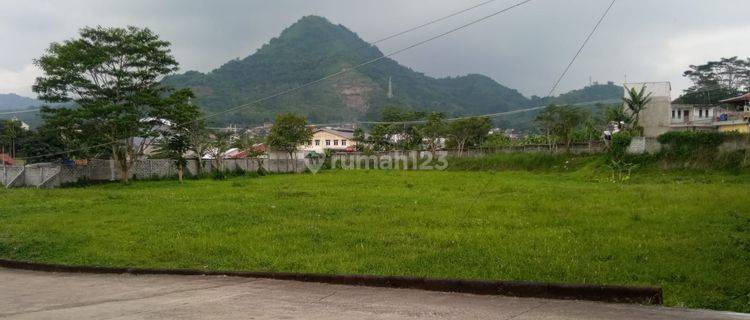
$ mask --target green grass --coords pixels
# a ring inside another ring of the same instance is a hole
[[[225,181],[188,180],[183,186],[174,181],[136,182],[126,187],[116,184],[54,190],[0,189],[0,258],[78,265],[186,268],[418,276],[481,279],[546,281],[572,283],[663,286],[666,305],[750,312],[750,180],[745,176],[683,176],[671,173],[634,179],[625,184],[599,183],[576,172],[397,171],[325,171],[316,175],[275,175],[257,178],[232,178]]]

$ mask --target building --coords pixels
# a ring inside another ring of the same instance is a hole
[[[317,153],[323,153],[327,150],[342,152],[350,152],[355,150],[356,143],[354,140],[354,129],[334,128],[327,127],[314,130],[312,139],[298,148],[301,150],[307,152],[313,151]]]
[[[719,131],[723,132],[734,131],[745,133],[750,133],[750,93],[746,93],[746,94],[736,97],[720,101],[722,103],[732,106],[733,110],[725,110],[725,112],[719,115],[717,123]]]
[[[651,100],[639,117],[639,125],[644,128],[643,136],[653,138],[670,131],[716,131],[723,132],[736,131],[745,133],[750,132],[750,93],[737,97],[721,101],[720,104],[673,104],[671,98],[671,84],[667,82],[648,82],[646,83],[632,83],[624,84],[624,97],[628,97],[628,89],[633,88],[640,90],[645,87],[645,94],[651,94]]]
[[[670,116],[672,111],[671,100],[671,84],[668,82],[645,82],[643,83],[627,83],[623,85],[624,89],[624,97],[628,97],[628,91],[633,88],[638,91],[645,87],[645,94],[651,94],[651,100],[641,112],[639,116],[639,124],[644,130],[643,134],[647,137],[656,137],[669,131],[672,121]],[[623,105],[626,113],[629,113],[629,109]]]

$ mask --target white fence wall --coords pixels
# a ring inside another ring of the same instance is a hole
[[[92,160],[86,165],[34,164],[23,167],[19,166],[12,166],[0,167],[0,182],[7,187],[28,187],[51,188],[81,180],[102,181],[112,181],[120,179],[121,171],[118,165],[112,160]],[[198,161],[189,159],[185,171],[185,175],[197,175],[201,173],[208,173],[220,169],[228,171],[240,170],[247,171],[257,171],[261,165],[267,172],[280,173],[303,172],[306,167],[304,159],[295,160],[289,159],[225,159],[220,162],[209,160],[203,160],[201,170],[198,169]],[[151,159],[137,161],[129,171],[129,178],[144,179],[175,177],[178,172],[173,160],[167,159]]]

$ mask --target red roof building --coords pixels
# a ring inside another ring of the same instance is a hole
[[[7,154],[0,153],[0,164],[7,165],[14,165],[14,162],[11,156]]]

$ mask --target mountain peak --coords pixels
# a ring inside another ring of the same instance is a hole
[[[279,91],[294,88],[306,83],[315,82],[316,84],[273,99],[264,99],[264,104],[254,104],[213,121],[250,124],[271,121],[278,112],[297,112],[308,116],[310,121],[324,123],[378,117],[381,109],[389,105],[397,105],[411,110],[444,112],[452,116],[491,113],[513,110],[530,104],[528,98],[484,75],[473,74],[457,77],[437,79],[412,70],[391,59],[383,59],[356,69],[351,67],[384,56],[377,47],[365,41],[343,25],[333,23],[323,17],[311,15],[301,18],[251,55],[243,59],[232,60],[206,74],[191,72],[166,78],[163,82],[168,86],[192,88],[196,93],[196,102],[209,112],[223,111],[232,106],[243,105]],[[331,78],[330,74],[338,74],[343,70],[350,71]],[[387,94],[392,87],[393,96]]]

